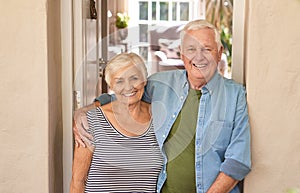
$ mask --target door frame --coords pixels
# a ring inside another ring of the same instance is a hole
[[[61,36],[62,68],[62,106],[63,128],[63,174],[63,192],[65,193],[69,192],[69,188],[71,179],[72,171],[73,148],[72,125],[73,93],[73,57],[73,18],[73,5],[72,0],[61,0]]]
[[[72,123],[73,107],[74,109],[73,98],[73,80],[74,46],[74,31],[73,20],[73,13],[74,3],[77,0],[61,0],[61,31],[62,53],[62,99],[63,121],[63,192],[69,192],[69,186],[72,174],[73,145]],[[245,85],[245,57],[246,31],[247,7],[246,0],[234,0],[233,19],[233,37],[232,74],[233,79]]]
[[[82,12],[85,7],[82,0],[61,0],[61,36],[62,50],[61,48],[62,56],[62,99],[63,133],[63,192],[65,193],[69,192],[69,188],[72,175],[72,166],[74,142],[73,137],[72,129],[73,111],[83,104],[85,104],[83,99],[73,100],[76,98],[74,90],[75,78],[77,78],[78,69],[82,65],[84,53],[84,37],[85,37],[82,20],[83,18]],[[107,0],[96,0],[98,9],[97,30],[99,25],[102,25],[104,17],[107,18],[107,9],[101,9],[107,5]],[[103,43],[103,42],[97,44],[100,48],[96,48],[101,50],[101,54],[107,56],[107,49],[101,48]],[[107,36],[107,26],[100,28],[101,32],[101,37]],[[79,82],[80,86],[80,90],[83,90],[84,85]],[[103,83],[102,88],[103,88],[107,85]],[[78,100],[81,103],[78,105]],[[99,37],[97,35],[97,42]],[[108,43],[105,40],[104,43]],[[104,59],[108,59],[105,56]],[[107,22],[106,18],[105,22]]]
[[[246,59],[245,55],[246,49],[246,40],[247,36],[246,35],[247,29],[246,31],[247,15],[246,9],[247,7],[246,0],[234,0],[233,3],[233,27],[232,29],[233,33],[232,38],[233,36],[232,45],[232,78],[236,81],[244,85],[246,84],[246,80],[245,76],[246,70],[246,65],[245,67]]]

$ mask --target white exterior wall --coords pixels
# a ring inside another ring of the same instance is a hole
[[[12,0],[6,1],[2,0],[0,4],[0,100],[0,121],[1,125],[0,130],[0,193],[57,193],[62,192],[62,166],[61,162],[62,156],[61,111],[61,62],[60,49],[59,8],[60,0],[54,0],[50,1],[44,0],[32,0],[22,1]]]
[[[14,193],[21,192],[31,192],[33,193],[48,192],[48,89],[47,62],[47,44],[46,1],[34,0],[21,1],[15,0],[1,1],[0,12],[0,21],[1,25],[0,36],[0,40],[1,44],[0,49],[0,77],[1,98],[0,102],[1,110],[0,118],[1,122],[0,135],[0,174],[0,192],[10,192]]]
[[[300,45],[300,0],[289,0],[285,1],[279,0],[268,1],[264,0],[252,0],[247,2],[246,37],[246,52],[245,56],[246,70],[246,81],[252,138],[253,166],[253,170],[246,179],[245,184],[245,193],[277,193],[286,192],[290,188],[296,188],[300,189],[300,97],[300,65],[299,61]]]

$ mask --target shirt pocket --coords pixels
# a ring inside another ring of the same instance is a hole
[[[206,136],[212,148],[216,151],[220,151],[224,153],[228,146],[230,142],[231,136],[232,134],[233,122],[219,121],[211,121],[208,126]]]

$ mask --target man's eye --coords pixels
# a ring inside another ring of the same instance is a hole
[[[211,49],[209,48],[201,48],[201,52],[204,53],[212,52],[211,51]]]
[[[188,48],[187,51],[191,52],[197,50],[194,48]]]
[[[120,84],[123,83],[123,80],[118,80],[117,79],[116,84]]]

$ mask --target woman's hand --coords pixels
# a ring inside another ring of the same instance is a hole
[[[85,185],[84,186],[84,181],[76,181],[72,179],[71,185],[70,188],[70,193],[84,193]]]
[[[85,186],[85,182],[87,178],[89,168],[91,163],[93,152],[91,149],[80,147],[75,147],[74,150],[74,156],[72,168],[72,178],[70,186],[70,193],[84,193]]]

